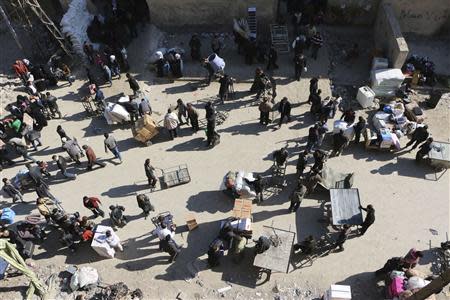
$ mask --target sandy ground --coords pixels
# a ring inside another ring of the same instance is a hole
[[[307,104],[309,78],[314,75],[321,75],[320,86],[325,96],[330,95],[329,78],[329,61],[326,48],[321,49],[318,61],[310,61],[309,70],[300,82],[292,81],[291,56],[280,56],[280,69],[274,73],[278,80],[278,99],[287,96],[294,105],[292,122],[275,131],[259,125],[257,106],[251,104],[253,97],[246,95],[255,66],[243,66],[243,58],[236,55],[230,42],[224,56],[227,63],[227,72],[239,80],[235,85],[237,97],[217,109],[229,112],[229,118],[217,129],[221,135],[221,143],[213,149],[206,149],[204,131],[193,134],[189,127],[183,126],[177,139],[170,141],[163,131],[152,146],[144,147],[134,140],[128,126],[110,126],[101,118],[88,118],[79,100],[86,92],[85,79],[78,80],[70,87],[64,86],[52,91],[60,100],[60,106],[64,116],[62,120],[52,120],[43,132],[44,147],[33,156],[49,161],[52,155],[62,153],[55,128],[61,124],[69,135],[77,137],[82,144],[89,144],[107,164],[105,168],[86,173],[83,168],[72,167],[79,177],[74,181],[65,181],[52,164],[51,192],[61,199],[67,211],[90,215],[89,211],[82,206],[83,195],[99,196],[106,211],[110,204],[123,204],[130,219],[129,225],[116,231],[127,248],[114,259],[101,259],[88,245],[82,246],[74,255],[60,246],[54,234],[36,249],[34,263],[39,270],[45,269],[48,275],[54,270],[61,270],[70,265],[88,265],[97,269],[103,281],[109,283],[124,281],[129,287],[142,289],[147,299],[173,299],[182,291],[182,299],[221,298],[216,289],[231,285],[232,289],[224,294],[225,299],[315,299],[333,283],[352,285],[353,299],[360,300],[383,299],[373,277],[374,270],[380,268],[389,257],[404,255],[412,246],[425,251],[426,255],[417,268],[429,274],[434,258],[430,246],[435,247],[444,240],[449,228],[449,173],[442,174],[436,181],[434,171],[423,165],[415,165],[413,152],[389,153],[365,150],[360,146],[351,145],[340,157],[330,159],[328,165],[342,172],[355,172],[354,186],[359,189],[362,205],[372,204],[376,210],[376,222],[363,237],[352,237],[346,243],[344,252],[334,253],[314,261],[313,265],[295,269],[291,266],[289,274],[274,273],[270,282],[255,287],[255,271],[248,256],[240,266],[225,258],[221,266],[212,270],[205,268],[207,246],[218,233],[220,221],[230,216],[233,203],[219,189],[224,174],[230,170],[242,170],[260,173],[267,172],[272,164],[269,154],[287,144],[290,155],[287,172],[288,186],[280,193],[269,198],[260,206],[253,205],[253,230],[255,239],[259,236],[264,225],[295,231],[298,241],[311,234],[317,237],[328,233],[334,240],[336,233],[320,221],[324,213],[320,201],[330,199],[327,193],[316,193],[305,199],[297,213],[288,214],[288,196],[294,186],[294,177],[297,154],[304,146],[308,128],[313,123]],[[150,158],[155,166],[163,169],[187,163],[192,181],[188,184],[164,190],[159,190],[149,195],[158,212],[171,211],[177,224],[184,225],[187,214],[194,213],[200,228],[190,232],[185,230],[174,237],[185,248],[175,263],[167,264],[167,254],[159,252],[157,242],[149,233],[154,227],[149,220],[144,220],[135,200],[135,192],[148,192],[143,166],[145,158]],[[133,72],[143,88],[150,96],[155,118],[160,121],[168,107],[174,104],[178,98],[195,103],[203,116],[202,99],[216,96],[219,86],[216,82],[207,87],[192,91],[186,79],[173,82],[157,80],[144,64],[151,43],[148,29],[130,48],[130,58]],[[449,99],[442,101],[434,110],[426,110],[428,124],[435,139],[449,141]],[[103,132],[112,132],[118,141],[125,161],[119,166],[111,159],[112,155],[103,153]],[[1,299],[20,299],[27,281],[23,278],[0,282]],[[105,96],[115,99],[121,92],[132,93],[123,77],[104,89]],[[29,203],[11,205],[21,218],[37,211],[34,206],[35,194],[29,193],[24,196]],[[202,70],[188,59],[186,63],[186,77],[198,78]],[[12,168],[2,171],[2,176],[11,177],[24,165],[21,161]],[[3,199],[0,207],[11,206],[10,199]],[[6,97],[13,99],[15,94],[12,86]],[[108,225],[110,220],[97,218],[97,222]],[[68,300],[77,294],[64,295]],[[204,53],[209,44],[205,40]]]

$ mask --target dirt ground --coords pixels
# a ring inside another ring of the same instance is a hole
[[[107,167],[88,172],[73,165],[68,170],[79,174],[75,181],[63,179],[56,166],[52,164],[51,192],[59,198],[67,211],[91,215],[81,204],[84,195],[101,197],[105,211],[112,204],[124,204],[130,223],[116,232],[125,245],[125,251],[112,259],[102,259],[86,244],[73,254],[59,244],[57,235],[53,234],[36,249],[33,265],[43,277],[72,265],[96,267],[104,283],[125,282],[131,289],[142,288],[146,299],[173,299],[181,292],[181,299],[209,299],[222,297],[229,299],[317,299],[332,283],[351,285],[354,300],[384,299],[372,273],[391,257],[404,255],[412,247],[426,251],[417,269],[429,274],[435,258],[432,249],[444,241],[449,230],[449,173],[437,174],[427,166],[414,164],[414,152],[389,153],[365,150],[362,146],[350,145],[341,156],[329,160],[327,164],[339,172],[355,172],[354,187],[358,187],[363,207],[371,203],[376,209],[376,222],[362,238],[354,235],[345,243],[345,251],[328,255],[297,269],[291,266],[288,274],[274,273],[269,283],[256,287],[256,274],[249,254],[239,266],[226,257],[219,268],[207,269],[205,261],[208,246],[218,233],[220,221],[231,216],[232,200],[219,191],[222,179],[229,170],[241,170],[268,175],[272,164],[271,153],[287,144],[290,155],[287,171],[288,186],[278,194],[271,195],[261,206],[253,205],[253,237],[258,238],[264,225],[294,231],[299,242],[312,233],[317,238],[326,234],[335,240],[337,233],[321,221],[324,214],[321,202],[330,198],[327,192],[315,193],[305,199],[297,213],[288,213],[288,196],[294,187],[296,156],[305,147],[308,128],[314,123],[307,104],[309,79],[313,76],[321,76],[319,84],[324,97],[331,95],[329,47],[321,48],[318,61],[309,60],[308,71],[300,82],[293,81],[292,55],[280,55],[280,69],[273,73],[278,80],[278,100],[285,96],[293,103],[293,121],[276,131],[273,124],[267,128],[258,123],[259,113],[252,96],[247,94],[256,66],[243,65],[243,57],[237,55],[230,40],[224,54],[227,72],[237,79],[235,86],[236,97],[216,109],[229,112],[229,117],[218,129],[222,142],[213,149],[206,148],[204,131],[193,134],[188,126],[181,127],[180,136],[171,142],[163,130],[150,147],[144,147],[134,140],[128,126],[116,125],[108,126],[103,118],[89,118],[79,100],[87,91],[86,80],[80,71],[73,86],[62,86],[52,91],[60,100],[59,104],[64,116],[61,120],[52,120],[43,132],[43,147],[33,156],[50,162],[52,154],[62,154],[56,127],[61,124],[69,135],[77,137],[81,144],[90,144]],[[175,81],[157,80],[145,63],[152,49],[165,44],[175,46],[174,41],[188,42],[188,35],[156,39],[156,30],[147,28],[128,49],[132,70],[141,86],[150,97],[155,119],[160,121],[169,106],[175,104],[178,98],[194,103],[204,117],[203,100],[217,96],[219,85],[216,81],[206,88],[191,89],[203,75],[200,67],[189,59],[185,60],[185,78]],[[192,180],[188,184],[164,190],[157,190],[149,195],[157,212],[170,211],[181,228],[187,215],[194,214],[200,226],[194,231],[180,230],[175,239],[185,247],[176,262],[168,265],[166,254],[159,252],[157,240],[149,232],[155,228],[149,219],[144,220],[136,203],[135,193],[148,192],[143,165],[145,158],[150,158],[155,167],[163,169],[187,163]],[[450,141],[449,118],[450,98],[446,97],[435,109],[425,109],[426,121],[435,140]],[[21,299],[28,283],[23,277],[0,282],[1,299]],[[103,132],[112,132],[119,142],[124,161],[120,166],[116,164],[111,155],[103,152]],[[24,195],[28,203],[11,205],[9,199],[1,199],[1,207],[10,206],[18,213],[18,220],[31,213],[36,213],[34,192]],[[103,88],[105,95],[112,101],[121,93],[132,93],[124,77]],[[3,84],[5,101],[12,100],[20,89],[14,85]],[[13,167],[2,171],[2,177],[12,177],[24,164],[20,162]],[[203,54],[208,52],[209,40],[203,37]],[[229,285],[232,289],[221,295],[216,290]],[[73,299],[78,293],[60,295],[65,299]],[[368,65],[369,50],[360,60]],[[448,299],[448,288],[437,298]],[[109,225],[109,220],[97,218],[96,222]],[[368,115],[371,111],[359,109],[358,114]],[[426,96],[418,94],[416,98],[423,102]],[[355,77],[365,77],[355,70]],[[333,119],[327,123],[332,128]],[[401,145],[408,141],[403,137]]]

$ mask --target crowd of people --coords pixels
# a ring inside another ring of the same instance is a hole
[[[56,229],[60,234],[60,241],[72,251],[76,251],[80,244],[91,242],[95,232],[95,219],[106,217],[101,199],[95,196],[83,196],[82,205],[93,213],[91,217],[78,212],[68,213],[61,207],[61,201],[50,192],[50,180],[60,175],[66,179],[77,180],[79,167],[85,167],[86,171],[93,171],[94,167],[105,168],[107,163],[98,158],[93,147],[86,144],[80,145],[76,137],[67,134],[62,125],[58,125],[56,132],[61,142],[61,152],[66,151],[68,158],[61,153],[53,155],[51,163],[56,165],[60,173],[51,174],[47,169],[47,162],[35,159],[31,152],[38,151],[45,141],[41,141],[41,131],[47,126],[50,119],[62,117],[56,98],[50,92],[42,93],[47,85],[38,86],[34,82],[42,78],[52,84],[60,79],[53,73],[41,67],[34,67],[28,59],[15,61],[13,67],[16,74],[24,84],[27,95],[18,96],[16,102],[8,105],[9,116],[0,122],[1,143],[0,156],[2,166],[13,166],[19,155],[27,162],[26,169],[22,170],[12,179],[3,178],[3,191],[12,198],[13,203],[25,201],[24,193],[30,188],[36,191],[36,207],[46,222],[24,221],[15,230],[11,227],[14,217],[14,210],[4,208],[0,213],[3,221],[0,236],[15,244],[20,254],[25,258],[32,257],[26,239],[30,236],[41,241],[46,238],[46,231]],[[359,115],[350,107],[344,107],[342,97],[336,94],[322,100],[322,92],[318,86],[319,78],[314,77],[309,80],[309,95],[304,103],[310,104],[309,115],[314,124],[308,129],[305,145],[301,147],[296,163],[297,176],[289,197],[288,213],[298,212],[303,199],[315,192],[318,184],[322,182],[322,172],[328,159],[339,156],[352,141],[340,130],[331,134],[332,152],[324,150],[323,144],[330,131],[327,122],[341,112],[340,119],[353,126],[355,147],[360,144],[362,134],[368,125],[364,117]],[[96,102],[102,102],[105,98],[99,86],[104,83],[113,84],[113,77],[121,78],[121,74],[130,69],[125,48],[105,45],[100,49],[96,49],[86,41],[83,47],[89,65],[86,69],[86,76]],[[309,15],[294,9],[293,23],[296,36],[292,44],[294,72],[292,78],[299,82],[307,69],[307,51],[315,61],[324,41],[318,28],[321,18],[321,10]],[[250,92],[255,93],[258,101],[259,123],[264,126],[282,127],[284,122],[291,122],[295,117],[292,113],[293,104],[285,96],[277,103],[276,80],[258,67],[255,71],[254,80]],[[225,251],[230,249],[235,255],[235,262],[241,261],[244,247],[249,237],[237,233],[227,221],[208,248],[208,262],[211,267],[218,266]],[[193,103],[178,99],[175,106],[169,107],[163,118],[163,126],[172,140],[178,137],[180,126],[190,126],[195,133],[200,130],[200,114]],[[154,234],[159,238],[159,249],[169,254],[169,262],[175,261],[183,248],[174,240],[176,227],[172,215],[156,218]],[[237,43],[244,49],[246,63],[251,64],[255,58],[261,63],[268,59],[266,70],[271,73],[279,68],[277,52],[273,44],[268,51],[263,51],[256,41],[243,42],[237,39]],[[130,116],[133,125],[144,115],[153,115],[149,101],[134,102],[134,98],[140,98],[141,85],[131,73],[126,73],[125,77],[133,94],[128,102],[122,104]],[[183,61],[180,53],[170,52],[166,56],[160,55],[155,64],[157,77],[166,76],[169,69],[175,79],[183,76]],[[217,130],[217,104],[209,100],[204,106],[206,123],[206,146],[213,147],[220,143],[220,136]],[[415,159],[420,162],[431,149],[432,139],[426,126],[416,128],[405,148],[419,148]],[[123,205],[110,205],[108,215],[114,230],[126,226],[129,221]],[[124,158],[120,150],[120,142],[110,133],[104,133],[104,150],[121,164]],[[220,74],[219,79],[218,103],[222,104],[229,100],[228,96],[234,81],[230,74]],[[156,168],[148,157],[144,162],[143,171],[148,181],[148,188],[153,191],[159,181]],[[363,236],[375,221],[375,208],[370,204],[365,207],[359,207],[366,215],[357,232]],[[305,240],[295,244],[294,250],[306,255],[313,254],[317,250],[316,237],[308,235]],[[202,57],[202,42],[198,35],[193,35],[189,43],[191,60],[195,62],[205,63]],[[344,244],[354,230],[345,224],[337,233],[330,249],[344,250]],[[255,180],[246,182],[255,190],[257,204],[263,203],[266,184],[262,176],[258,175]],[[155,209],[146,194],[137,194],[137,204],[146,219]],[[290,155],[286,147],[273,152],[274,168],[285,168]],[[100,240],[120,251],[125,251],[121,241],[112,231],[106,231]],[[216,55],[223,54],[223,44],[219,36],[215,35],[211,42],[211,50]],[[262,236],[256,243],[255,252],[261,253],[267,250],[267,242]],[[62,79],[71,83],[73,79],[67,65],[61,64]],[[397,261],[394,269],[404,267],[407,262],[410,267],[417,262],[404,258]],[[376,273],[383,274],[393,269],[390,263]],[[99,82],[92,67],[103,74],[103,82]],[[273,112],[279,112],[278,123],[273,118]],[[92,26],[103,26],[98,19]],[[415,251],[415,257],[421,257],[420,251]],[[308,164],[310,156],[314,161],[313,165]],[[214,78],[209,71],[209,82]]]

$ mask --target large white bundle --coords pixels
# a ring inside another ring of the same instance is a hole
[[[62,33],[69,37],[73,46],[75,52],[82,56],[84,55],[83,48],[83,42],[89,40],[87,33],[87,29],[94,16],[88,12],[86,4],[86,0],[72,0],[67,11],[64,15],[60,22],[61,28]]]
[[[215,73],[219,71],[224,70],[225,66],[225,61],[220,57],[217,54],[213,53],[208,57],[208,61],[209,61]]]
[[[379,70],[374,70],[371,72],[371,76],[372,88],[375,88],[381,86],[397,87],[397,89],[401,85],[405,78],[405,77],[400,69],[381,69]]]
[[[130,115],[122,105],[108,102],[105,108],[104,115],[105,119],[106,119],[108,124],[113,124],[125,122],[130,120]]]

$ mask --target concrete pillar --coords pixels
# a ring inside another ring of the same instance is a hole
[[[388,59],[391,67],[396,68],[401,68],[407,57],[409,52],[408,46],[403,36],[398,22],[391,5],[383,1],[380,5],[374,27],[375,47],[383,51]]]

